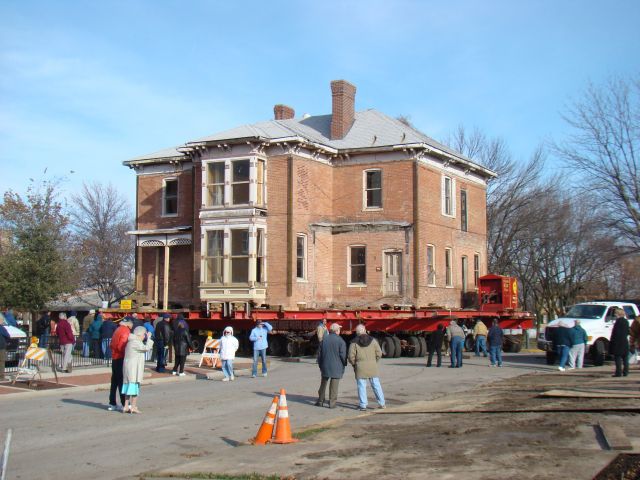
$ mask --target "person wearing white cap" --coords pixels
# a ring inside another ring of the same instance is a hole
[[[233,329],[231,326],[227,326],[224,330],[220,342],[220,358],[222,362],[222,371],[224,375],[223,381],[234,381],[233,361],[236,353],[239,347],[239,342],[236,337],[233,336]]]

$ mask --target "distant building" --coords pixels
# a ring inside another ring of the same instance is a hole
[[[124,162],[137,174],[137,226],[131,234],[137,236],[136,287],[159,305],[194,307],[207,303],[244,301],[288,307],[304,304],[309,307],[345,306],[358,307],[398,304],[459,306],[465,293],[475,289],[478,277],[486,272],[486,182],[496,174],[398,120],[374,110],[355,112],[355,86],[343,80],[331,81],[332,114],[295,118],[294,109],[281,104],[274,107],[275,120],[242,126]]]

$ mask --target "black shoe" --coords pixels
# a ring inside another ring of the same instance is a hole
[[[612,377],[621,377],[621,374],[613,374]]]

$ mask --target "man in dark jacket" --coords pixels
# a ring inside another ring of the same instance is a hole
[[[616,368],[613,377],[627,376],[629,369],[629,342],[628,338],[630,331],[629,323],[623,309],[618,308],[615,312],[616,320],[612,330],[609,346],[609,353],[614,356]]]
[[[569,351],[572,345],[571,338],[571,330],[564,321],[560,321],[559,325],[556,330],[555,335],[555,343],[557,351],[558,356],[560,360],[559,367],[558,367],[560,371],[565,371],[565,366],[567,362],[569,354]]]
[[[93,353],[94,358],[103,358],[101,343],[101,330],[103,321],[101,316],[99,312],[94,319],[87,330],[90,336]]]
[[[495,366],[497,362],[498,367],[502,367],[502,353],[503,335],[503,331],[499,325],[498,319],[493,319],[492,325],[487,334],[487,339],[489,347],[490,363],[491,366]]]
[[[157,366],[156,371],[161,373],[165,371],[166,363],[166,349],[172,340],[172,330],[170,324],[170,316],[167,312],[161,315],[161,321],[156,325],[155,336],[155,343],[157,355]]]
[[[118,327],[110,318],[103,321],[101,327],[100,332],[102,344],[102,348],[103,358],[108,359],[112,359],[112,353],[110,345],[112,337],[114,333]]]
[[[433,354],[436,353],[437,357],[437,367],[441,367],[442,353],[441,351],[445,332],[442,324],[438,324],[436,331],[432,332],[429,336],[427,345],[428,349],[428,354],[427,367],[431,367]]]
[[[315,406],[323,406],[325,398],[326,385],[329,383],[329,408],[335,408],[337,400],[339,381],[343,376],[347,360],[347,350],[345,341],[340,336],[340,325],[334,322],[330,328],[329,333],[324,335],[318,349],[318,364],[321,371],[321,383],[318,392],[318,399]]]
[[[583,362],[586,346],[588,342],[588,336],[586,332],[580,324],[580,320],[576,319],[573,328],[571,328],[571,347],[569,353],[569,369],[583,368]]]

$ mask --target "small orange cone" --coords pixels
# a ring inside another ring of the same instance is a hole
[[[271,438],[273,433],[278,402],[278,395],[274,396],[274,397],[271,405],[265,416],[257,434],[253,442],[254,445],[265,445]]]
[[[293,443],[299,440],[292,438],[287,404],[286,399],[286,393],[284,389],[281,389],[279,402],[275,438],[270,441],[273,443],[282,444]]]

